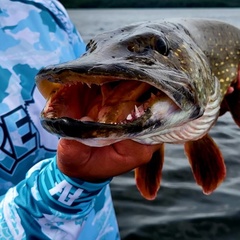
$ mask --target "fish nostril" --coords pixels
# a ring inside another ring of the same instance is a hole
[[[87,44],[85,49],[86,53],[88,51],[90,51],[90,53],[94,51],[97,47],[97,43],[93,40],[91,39]]]

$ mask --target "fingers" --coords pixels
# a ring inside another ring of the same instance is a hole
[[[88,159],[91,153],[91,147],[85,145],[75,140],[61,139],[60,138],[58,145],[58,154],[62,155],[61,156],[60,161],[62,157],[65,162],[68,158],[70,162],[71,160],[69,159],[76,159],[80,157],[81,157],[82,162],[84,163],[84,161]]]
[[[125,140],[112,145],[112,146],[116,153],[121,158],[120,161],[124,160],[129,163],[132,162],[135,167],[142,164],[146,163],[151,157],[154,151],[157,147],[156,145],[145,145],[135,142],[131,140]],[[118,159],[117,157],[116,161]]]
[[[78,169],[87,162],[91,154],[91,147],[85,145],[81,143],[74,140],[60,139],[58,144],[57,153],[57,163],[59,168],[62,172],[70,177],[77,177],[78,173]]]
[[[238,67],[238,73],[237,78],[236,89],[240,90],[240,64]]]
[[[239,91],[240,89],[240,66],[239,64],[238,70],[237,77],[236,81],[233,86],[229,86],[229,88],[227,90],[226,94],[228,95],[234,92],[234,90]]]
[[[90,182],[98,181],[118,175],[129,171],[149,161],[154,151],[160,147],[157,145],[149,146],[134,142],[130,140],[126,140],[121,142],[116,143],[112,145],[104,147],[89,147],[79,142],[72,140],[60,139],[58,147],[58,166],[63,173],[71,177],[77,177]]]
[[[95,169],[95,174],[101,176],[103,173],[105,177],[113,177],[132,170],[139,166],[148,162],[151,158],[153,153],[157,147],[148,145],[143,145],[130,140],[126,140],[114,144],[110,146],[102,148],[94,148],[92,152],[91,163],[93,163],[95,158],[99,160],[101,168],[105,170],[103,171],[100,170],[97,174],[98,169]]]
[[[232,93],[233,93],[234,89],[231,85],[227,90],[226,94],[228,95]]]

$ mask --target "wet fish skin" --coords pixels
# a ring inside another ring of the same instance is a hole
[[[226,171],[222,155],[216,144],[207,133],[217,120],[221,103],[226,102],[223,112],[230,111],[235,121],[239,125],[240,119],[239,110],[240,94],[237,89],[232,95],[226,96],[229,87],[234,87],[239,78],[238,71],[240,60],[240,30],[226,23],[212,20],[188,19],[174,20],[150,22],[135,24],[102,34],[90,41],[87,47],[87,53],[79,59],[68,63],[47,67],[41,70],[36,78],[37,84],[41,93],[48,99],[63,86],[76,84],[80,82],[90,85],[109,85],[113,82],[120,81],[133,81],[146,82],[167,96],[166,105],[170,105],[165,114],[161,113],[163,104],[161,98],[148,108],[144,115],[131,122],[113,124],[113,123],[101,123],[93,121],[81,121],[53,113],[49,114],[48,108],[44,109],[42,115],[43,126],[49,131],[62,137],[74,138],[88,145],[95,146],[102,146],[126,139],[131,139],[144,144],[185,143],[185,151],[198,184],[202,186],[204,192],[209,194],[223,181]],[[148,199],[154,199],[160,185],[161,171],[163,163],[164,148],[162,146],[149,163],[136,170],[136,179],[140,192]],[[203,147],[212,154],[198,154]],[[151,171],[155,166],[160,171]],[[160,156],[159,164],[156,160],[156,156]]]

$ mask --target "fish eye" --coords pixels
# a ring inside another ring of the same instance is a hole
[[[169,48],[167,43],[163,38],[159,38],[155,41],[155,45],[154,49],[161,54],[165,56],[167,56],[169,53]]]

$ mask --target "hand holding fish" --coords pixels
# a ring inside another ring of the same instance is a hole
[[[61,140],[58,149],[58,161],[60,169],[67,174],[73,174],[89,181],[99,180],[123,173],[136,167],[135,174],[137,186],[143,196],[148,199],[154,199],[160,186],[161,174],[164,158],[164,143],[183,144],[185,152],[193,172],[197,184],[201,186],[205,194],[209,194],[219,186],[226,176],[226,171],[223,156],[217,145],[208,133],[217,121],[218,117],[229,110],[236,124],[240,126],[240,79],[239,75],[240,57],[240,30],[234,26],[218,21],[194,19],[149,22],[131,25],[101,34],[87,44],[87,52],[80,58],[67,63],[46,67],[39,72],[36,78],[38,88],[47,101],[41,115],[42,124],[46,130],[63,138],[76,139],[80,142]]]
[[[59,169],[65,174],[72,177],[80,178],[92,182],[102,181],[104,180],[129,171],[143,164],[145,164],[151,159],[152,155],[159,147],[159,145],[143,145],[139,143],[135,142],[131,140],[127,140],[116,143],[109,146],[101,147],[90,147],[83,144],[77,141],[73,140],[61,139],[59,142],[57,156]]]
[[[240,98],[239,100],[240,92],[240,68],[239,66],[238,71],[236,82],[235,82],[229,87],[223,100],[221,104],[220,112],[220,116],[224,114],[225,112],[230,111],[237,125],[240,125],[240,120],[239,122],[240,116],[239,110]]]

